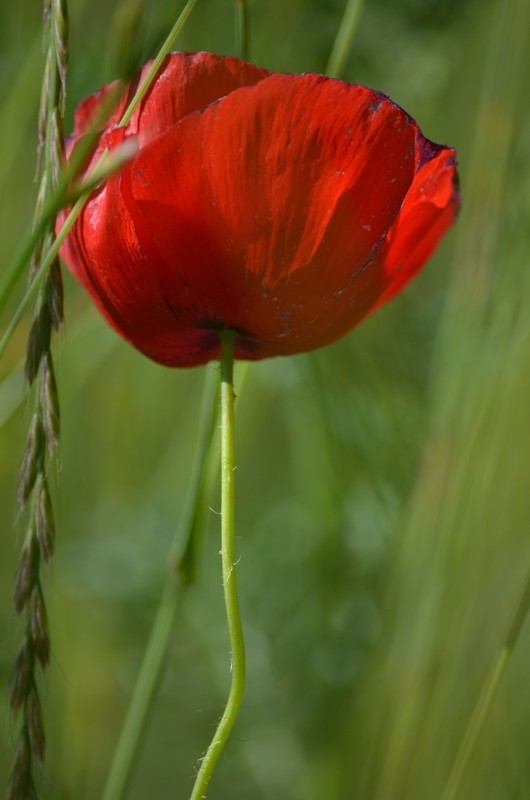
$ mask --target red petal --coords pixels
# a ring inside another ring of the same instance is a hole
[[[154,272],[137,239],[133,223],[122,199],[119,176],[114,176],[82,212],[79,220],[60,254],[76,277],[91,295],[104,317],[124,338],[149,357],[171,366],[192,366],[216,357],[219,349],[218,337],[213,331],[203,331],[184,325],[174,317]]]
[[[455,152],[444,148],[439,154],[420,168],[406,197],[398,217],[388,234],[384,247],[380,251],[378,260],[381,266],[384,281],[387,287],[379,299],[373,310],[377,309],[397,295],[415,276],[433,253],[445,233],[454,222],[460,206],[460,197],[456,177]]]
[[[177,317],[194,326],[231,326],[241,331],[240,354],[248,358],[302,351],[323,345],[346,333],[366,314],[382,291],[378,274],[364,274],[364,267],[396,218],[413,177],[416,129],[403,111],[372,91],[312,75],[296,76],[271,76],[251,88],[237,90],[200,114],[190,115],[145,148],[125,171],[122,186],[141,244]]]
[[[253,85],[271,74],[266,70],[232,57],[220,57],[204,52],[200,53],[176,53],[170,56],[164,68],[159,74],[151,91],[134,115],[128,128],[128,133],[138,133],[141,146],[173,125],[187,115],[205,108],[210,104],[241,87]],[[142,77],[147,71],[145,66],[142,71]]]
[[[138,107],[125,131],[126,135],[138,135],[140,147],[187,115],[203,108],[239,87],[251,85],[271,74],[266,70],[232,57],[220,57],[205,52],[195,53],[174,53],[169,56],[160,70],[147,95]],[[115,82],[105,86],[81,103],[74,114],[74,132],[69,143],[69,154],[76,139],[86,134],[97,117],[101,104],[117,86]],[[153,63],[148,61],[120,98],[106,125],[107,130],[117,125]],[[94,166],[106,146],[102,141],[89,165]]]

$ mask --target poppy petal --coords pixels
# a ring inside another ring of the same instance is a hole
[[[67,264],[92,295],[111,325],[142,352],[165,365],[184,366],[200,364],[219,356],[218,330],[231,327],[237,331],[236,357],[254,359],[315,349],[338,339],[403,288],[423,264],[453,220],[459,204],[454,151],[425,140],[414,121],[386,97],[368,89],[313,75],[276,75],[240,61],[203,53],[171,55],[126,129],[107,128],[98,146],[111,148],[128,136],[137,135],[140,153],[93,195],[62,252]],[[105,89],[84,103],[76,117],[76,135],[81,137]],[[132,95],[139,79],[128,88],[127,96]]]
[[[443,236],[454,222],[460,207],[460,198],[456,170],[454,151],[446,148],[421,167],[417,173],[402,206],[400,213],[388,235],[380,254],[383,273],[383,279],[387,286],[374,307],[374,311],[392,299],[413,279],[433,253]]]
[[[104,189],[85,208],[61,255],[76,277],[91,295],[103,316],[119,334],[147,356],[169,366],[191,366],[216,358],[219,351],[218,337],[214,331],[205,331],[185,325],[174,316],[156,276],[138,241],[132,220],[123,202],[119,175],[108,180]]]
[[[326,343],[349,331],[382,292],[378,282],[358,278],[365,288],[360,295],[356,280],[396,218],[414,174],[416,128],[405,113],[387,99],[367,89],[311,75],[304,76],[274,75],[247,89],[238,89],[200,114],[190,115],[145,147],[124,172],[125,200],[145,252],[176,315],[190,324],[236,328],[244,335],[247,358],[312,349],[314,340]],[[338,319],[335,315],[339,306],[345,309]]]
[[[145,98],[139,105],[125,129],[126,135],[137,135],[140,147],[188,114],[201,109],[238,88],[256,83],[269,75],[268,71],[232,57],[219,57],[206,52],[193,53],[175,53],[167,58]],[[74,113],[74,131],[69,143],[86,134],[96,119],[103,102],[118,87],[118,81],[104,86],[100,90],[83,101]],[[120,97],[106,124],[107,130],[118,124],[152,65],[151,60],[142,69]],[[93,167],[106,145],[100,143],[90,164]]]

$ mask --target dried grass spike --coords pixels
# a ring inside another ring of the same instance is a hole
[[[52,64],[52,58],[51,53],[49,50],[46,57],[42,86],[38,118],[38,136],[37,157],[35,177],[36,182],[42,174],[44,149],[46,140],[48,109],[48,104],[50,81],[50,76]],[[47,17],[46,12],[44,16],[45,22]]]
[[[56,64],[60,82],[58,105],[60,116],[64,118],[65,102],[65,94],[66,76],[68,65],[68,38],[69,26],[66,0],[55,0],[55,24],[54,31],[56,60]]]
[[[38,269],[41,262],[42,250],[41,243],[38,243],[31,257],[29,271],[29,278],[32,279]]]
[[[49,27],[51,16],[51,4],[52,0],[44,0],[43,5],[43,38],[45,43],[48,36],[49,31]]]
[[[39,474],[35,486],[35,494],[34,498],[35,508],[35,531],[42,558],[46,563],[50,560],[53,554],[55,541],[55,530],[51,502],[46,480],[42,474]]]
[[[50,321],[48,307],[45,302],[40,304],[33,321],[28,341],[25,365],[25,374],[28,384],[31,385],[36,377],[43,354],[49,351],[50,343]]]
[[[24,800],[38,800],[38,799],[34,786],[32,782],[31,781],[29,785],[27,788]]]
[[[10,707],[14,711],[21,707],[28,693],[32,678],[34,659],[32,640],[26,635],[17,654],[12,674],[9,683],[8,691]]]
[[[63,288],[63,283],[61,269],[57,258],[51,266],[49,275],[47,280],[46,293],[51,325],[56,332],[59,329],[64,319]]]
[[[35,686],[33,686],[30,691],[26,699],[25,712],[26,723],[30,742],[32,755],[41,763],[44,761],[45,742],[44,729],[40,703]]]
[[[58,399],[51,348],[52,333],[58,330],[63,320],[63,286],[59,264],[57,260],[51,267],[40,290],[28,338],[25,366],[25,376],[29,387],[38,379],[35,393],[35,412],[32,418],[19,478],[18,501],[23,508],[31,498],[30,527],[23,546],[14,584],[14,610],[19,615],[26,608],[26,626],[22,643],[17,654],[9,686],[10,709],[21,716],[22,727],[13,760],[7,790],[7,800],[38,800],[33,775],[34,762],[44,762],[45,745],[44,730],[37,680],[38,662],[45,670],[50,658],[50,644],[47,615],[40,579],[40,563],[50,561],[54,551],[55,533],[53,513],[46,476],[52,452],[58,441],[60,428]],[[57,184],[64,161],[63,119],[65,104],[65,83],[68,60],[68,33],[67,0],[43,0],[43,47],[45,61],[38,120],[38,142],[36,180],[38,188],[34,220],[39,218]],[[30,279],[34,277],[54,241],[54,219],[50,221],[32,255],[30,269]]]
[[[50,176],[53,185],[57,184],[60,173],[63,166],[63,135],[61,123],[57,110],[54,110],[51,114],[49,123],[50,127],[50,146],[49,150]]]
[[[40,584],[33,589],[30,602],[30,616],[29,621],[33,647],[35,655],[44,669],[49,661],[50,641],[48,631],[48,623],[47,614]]]
[[[60,432],[60,410],[57,389],[52,361],[49,354],[43,358],[40,388],[40,401],[42,417],[42,423],[44,434],[50,453],[58,443]]]
[[[35,536],[33,527],[31,527],[28,533],[22,552],[14,583],[14,608],[16,615],[20,614],[22,610],[29,598],[32,589],[36,584],[38,580],[39,558],[39,551]]]
[[[27,800],[35,795],[32,781],[31,770],[31,756],[29,736],[25,728],[23,729],[17,747],[11,773],[9,779],[6,795],[6,800]]]
[[[34,486],[36,478],[42,462],[43,452],[43,433],[41,424],[38,415],[35,413],[32,418],[26,442],[25,452],[20,469],[19,476],[18,491],[17,495],[20,506],[24,507]]]

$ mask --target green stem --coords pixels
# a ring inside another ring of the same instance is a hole
[[[167,37],[160,50],[153,62],[145,78],[142,82],[120,122],[120,127],[124,127],[128,125],[136,109],[145,95],[158,73],[164,60],[170,52],[177,37],[180,33],[198,0],[188,0],[185,6]]]
[[[529,574],[506,638],[499,654],[486,680],[473,713],[442,795],[442,800],[456,800],[460,791],[463,778],[474,752],[481,732],[483,728],[499,685],[522,628],[530,607],[530,574]]]
[[[45,210],[33,228],[24,239],[20,248],[5,272],[5,277],[0,287],[0,311],[4,305],[19,279],[34,249],[49,221],[61,206],[61,199],[64,195],[65,188],[61,180],[52,206]],[[41,267],[34,275],[22,300],[4,334],[0,342],[0,355],[3,353],[27,306],[57,255],[61,246],[87,201],[90,193],[84,192],[73,207],[63,227],[42,262]],[[184,8],[163,45],[151,67],[120,122],[120,126],[127,125],[155,77],[163,61],[170,51],[176,39],[198,0],[189,0]],[[99,169],[107,155],[106,150],[95,168]],[[64,174],[70,176],[72,171],[67,168]]]
[[[363,0],[347,0],[342,20],[337,33],[327,67],[326,68],[326,73],[329,77],[338,78],[342,77],[344,69],[359,22],[363,5]]]
[[[121,800],[125,795],[148,718],[160,681],[176,618],[184,592],[194,581],[198,533],[211,448],[216,428],[218,397],[218,376],[212,371],[208,371],[205,383],[199,438],[186,505],[168,555],[169,568],[153,626],[104,790],[102,800]]]
[[[38,270],[34,274],[31,281],[4,334],[0,342],[0,355],[2,355],[24,313],[29,302],[36,293],[43,279],[58,255],[59,250],[85,204],[88,198],[88,193],[84,193],[75,204],[69,214],[59,233],[42,260]],[[23,255],[27,254],[26,248]],[[29,250],[30,257],[32,250]]]
[[[246,0],[235,0],[236,7],[235,28],[236,51],[239,57],[243,60],[248,60],[249,56],[249,28],[248,9]]]
[[[5,303],[16,285],[36,246],[61,207],[72,200],[68,195],[68,186],[78,173],[100,134],[100,126],[106,122],[124,87],[117,87],[103,103],[91,129],[86,136],[81,139],[68,164],[62,171],[57,183],[46,202],[41,213],[35,221],[30,232],[24,237],[20,246],[6,269],[0,288],[0,312],[4,307]],[[46,257],[46,269],[41,270],[32,277],[20,308],[16,312],[15,319],[8,328],[0,344],[1,355],[27,304],[37,289],[47,269],[57,256],[58,248],[53,246],[53,257]],[[76,206],[76,217],[82,208]]]
[[[244,643],[237,589],[234,524],[234,417],[233,354],[235,334],[230,330],[221,333],[221,480],[222,484],[221,501],[221,545],[223,585],[231,651],[231,686],[225,710],[209,747],[202,761],[191,796],[190,800],[204,800],[209,783],[220,755],[229,737],[241,705],[244,690],[246,669]]]

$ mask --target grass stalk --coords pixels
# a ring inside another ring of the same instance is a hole
[[[343,16],[332,49],[326,69],[326,75],[333,78],[341,78],[349,55],[353,40],[357,31],[363,7],[363,0],[347,0]]]
[[[57,194],[53,196],[53,201],[39,217],[32,229],[24,238],[20,247],[6,271],[6,276],[0,288],[0,312],[4,306],[9,296],[15,287],[39,240],[49,221],[57,212],[59,208],[68,203],[69,199],[66,195],[67,178],[74,174],[69,168],[59,182]],[[35,294],[52,263],[57,257],[61,247],[90,196],[90,191],[84,191],[71,210],[66,220],[38,269],[33,276],[22,299],[0,341],[0,356],[2,355],[25,311],[28,304]],[[126,126],[130,121],[134,112],[145,95],[198,0],[188,0],[180,15],[161,48],[150,69],[120,121],[120,126]],[[107,157],[106,150],[95,168],[99,170]]]
[[[520,632],[527,617],[530,604],[530,574],[529,574],[507,635],[504,643],[486,679],[455,760],[442,796],[442,800],[457,800],[460,792],[465,774],[475,751],[480,735],[483,729],[493,702],[512,653],[516,645]]]
[[[157,75],[165,59],[170,52],[178,36],[181,32],[194,8],[198,0],[189,0],[186,4],[155,58],[145,78],[142,82],[119,123],[120,127],[124,127],[129,124],[135,111],[144,97]]]
[[[161,598],[140,670],[103,793],[103,800],[120,800],[124,797],[131,778],[136,757],[161,678],[177,615],[184,592],[194,582],[196,570],[196,556],[205,485],[213,439],[216,429],[218,397],[216,372],[208,371],[205,380],[199,436],[186,505],[168,555],[169,568],[165,581]]]
[[[41,286],[28,339],[24,372],[28,388],[35,384],[34,407],[19,475],[18,502],[21,510],[29,509],[27,531],[14,582],[13,605],[16,616],[25,612],[25,632],[16,657],[9,684],[9,700],[12,713],[21,716],[21,728],[7,787],[7,800],[20,800],[27,797],[37,797],[38,792],[34,769],[36,763],[43,765],[45,756],[45,729],[40,699],[39,670],[45,671],[49,663],[50,639],[45,597],[42,578],[44,565],[50,563],[55,547],[55,524],[48,479],[50,462],[59,440],[60,430],[60,411],[51,346],[54,333],[60,328],[63,318],[63,289],[59,265],[52,260],[45,284]],[[39,184],[35,214],[39,214],[57,181],[64,154],[63,127],[65,84],[68,61],[68,18],[66,0],[51,0],[49,7],[45,6],[43,41],[46,53],[38,125],[37,173]],[[29,274],[38,267],[53,239],[54,218],[52,216],[36,243]]]
[[[246,0],[235,0],[236,9],[235,18],[235,32],[236,54],[243,60],[248,60],[249,56],[249,21],[248,8]]]

